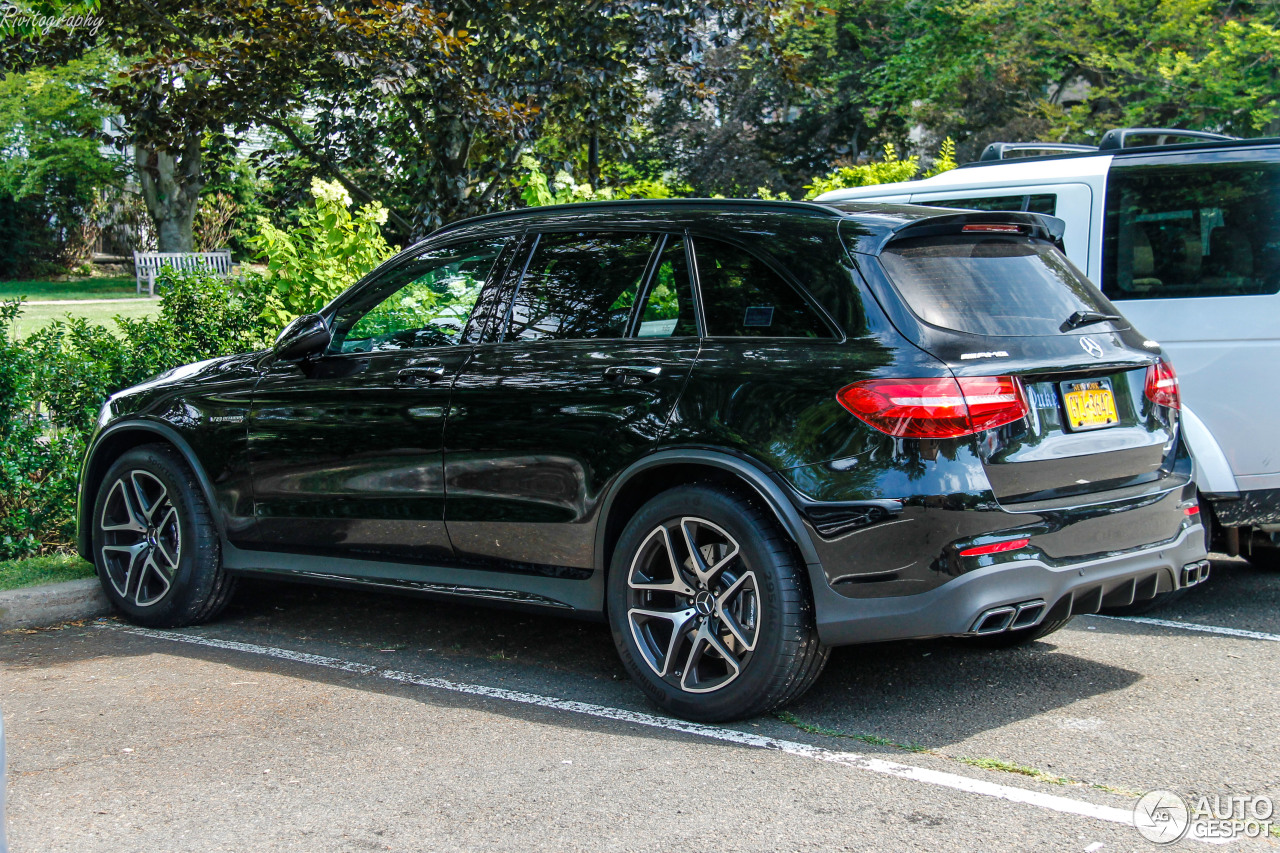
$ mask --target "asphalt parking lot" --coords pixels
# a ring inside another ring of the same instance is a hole
[[[666,850],[1158,850],[1122,820],[1143,792],[1164,788],[1184,796],[1280,796],[1280,576],[1225,557],[1215,561],[1212,581],[1150,617],[1227,632],[1090,616],[1023,650],[989,651],[955,639],[838,649],[815,689],[785,714],[721,727],[698,727],[659,718],[626,678],[603,625],[371,594],[260,583],[244,585],[228,613],[215,624],[180,632],[140,632],[112,619],[0,636],[1,702],[9,744],[9,838],[13,851]],[[1235,841],[1240,849],[1280,849],[1280,836]]]

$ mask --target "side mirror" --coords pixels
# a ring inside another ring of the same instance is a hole
[[[328,347],[332,336],[324,318],[316,313],[298,317],[288,324],[276,339],[273,350],[277,358],[286,361],[296,361],[321,352]]]

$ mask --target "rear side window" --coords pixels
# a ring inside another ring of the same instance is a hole
[[[659,237],[651,234],[618,234],[578,232],[543,234],[538,240],[512,302],[506,340],[556,340],[624,337],[645,273]]]
[[[1113,314],[1117,311],[1061,252],[1048,243],[1018,236],[972,235],[906,239],[890,244],[879,257],[891,281],[915,315],[933,326],[980,335],[1012,336],[1060,334],[1064,323],[1077,312]]]
[[[822,318],[791,285],[766,263],[746,251],[725,243],[699,237],[693,242],[708,336],[740,337],[829,338],[832,332]]]
[[[1037,194],[1009,195],[976,198],[913,200],[914,203],[937,207],[986,211],[1022,211],[1055,216],[1057,205],[1057,195],[1052,193]]]
[[[1280,163],[1203,163],[1192,166],[1157,166],[1113,168],[1107,192],[1103,268],[1104,289],[1112,299],[1148,299],[1273,294],[1280,290]]]

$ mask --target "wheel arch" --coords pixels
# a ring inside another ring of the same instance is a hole
[[[632,464],[618,476],[604,497],[596,533],[595,559],[602,585],[607,574],[615,546],[627,522],[644,503],[661,492],[675,486],[698,482],[719,483],[760,500],[772,513],[794,544],[807,567],[818,566],[819,559],[800,514],[783,489],[759,463],[719,451],[699,449],[675,449],[658,452]]]
[[[205,499],[214,510],[213,517],[219,536],[225,543],[225,532],[222,517],[216,510],[217,505],[212,485],[191,446],[178,432],[169,425],[152,421],[127,421],[109,426],[96,437],[87,453],[81,469],[78,493],[77,524],[77,550],[82,557],[92,563],[91,518],[98,490],[106,471],[120,455],[138,446],[155,443],[166,443],[179,452],[195,474]]]

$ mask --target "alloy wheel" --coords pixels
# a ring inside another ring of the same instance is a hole
[[[738,544],[726,530],[702,518],[682,517],[661,523],[643,540],[628,570],[628,624],[642,657],[655,674],[673,686],[690,693],[710,693],[727,686],[744,671],[755,649],[760,630],[760,593],[755,572],[748,567]]]
[[[123,473],[110,487],[99,520],[101,565],[114,590],[125,600],[139,607],[148,607],[161,601],[170,590],[180,562],[182,545],[179,513],[165,486],[156,476],[145,470],[131,470]]]

